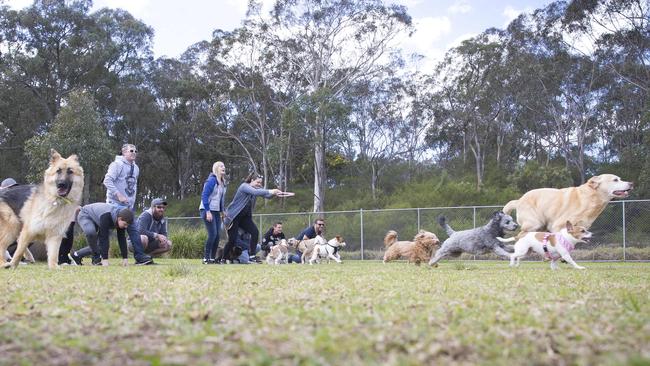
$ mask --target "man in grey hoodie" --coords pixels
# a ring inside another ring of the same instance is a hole
[[[103,182],[107,190],[106,198],[106,202],[119,208],[127,208],[134,212],[137,187],[137,181],[139,174],[139,168],[135,162],[137,155],[137,148],[132,144],[126,144],[122,145],[121,155],[117,155],[114,160],[109,166]],[[133,247],[136,264],[154,264],[151,256],[145,254],[136,223],[130,223],[127,229],[128,235]]]

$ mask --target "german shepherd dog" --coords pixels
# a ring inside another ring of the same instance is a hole
[[[79,163],[77,155],[72,155],[65,159],[55,150],[51,150],[49,167],[45,171],[43,183],[38,185],[21,185],[8,188],[0,192],[0,253],[4,253],[7,247],[17,239],[17,248],[10,263],[6,263],[3,256],[0,256],[0,266],[16,268],[24,253],[29,243],[36,241],[44,241],[47,251],[49,269],[57,268],[58,253],[61,241],[71,221],[73,221],[76,209],[81,201],[84,183],[83,170]]]

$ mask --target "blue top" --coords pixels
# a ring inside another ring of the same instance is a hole
[[[243,182],[239,187],[232,201],[227,207],[224,220],[224,225],[227,227],[239,213],[243,210],[246,205],[250,203],[251,211],[252,212],[254,208],[257,196],[262,196],[266,198],[272,198],[273,196],[270,190],[259,188],[255,188],[248,183]]]
[[[310,227],[305,228],[302,232],[295,237],[296,240],[304,240],[302,239],[306,236],[308,239],[312,239],[316,237],[317,235],[316,231],[313,226],[308,226]]]
[[[201,201],[199,209],[205,209],[207,208],[211,211],[223,211],[225,204],[225,200],[226,188],[225,184],[220,185],[216,176],[212,172],[205,181],[201,197]]]

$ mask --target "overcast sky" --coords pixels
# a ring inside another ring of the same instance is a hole
[[[523,12],[529,12],[547,5],[553,1],[547,0],[398,0],[393,2],[405,5],[413,19],[416,29],[415,34],[402,45],[409,53],[416,52],[426,56],[422,66],[427,68],[440,59],[446,50],[490,27],[504,28],[509,22]],[[156,57],[164,56],[177,57],[191,45],[202,40],[209,40],[214,29],[231,30],[241,25],[249,0],[95,0],[93,10],[105,7],[125,9],[155,30],[154,44],[153,49]],[[32,0],[6,0],[15,10],[32,4]],[[273,0],[264,0],[266,10]]]

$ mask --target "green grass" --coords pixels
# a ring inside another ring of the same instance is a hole
[[[348,261],[341,265],[256,265],[202,266],[198,260],[161,259],[158,266],[120,268],[114,259],[111,267],[66,267],[52,272],[41,264],[0,272],[0,280],[4,285],[0,293],[0,365],[45,364],[55,365],[84,364],[175,364],[334,365],[383,364],[398,365],[443,364],[621,364],[650,365],[650,263],[584,263],[587,271],[570,270],[565,264],[560,271],[550,272],[547,263],[524,262],[519,269],[509,269],[506,262],[443,262],[439,268],[418,267],[401,262],[391,263]]]

